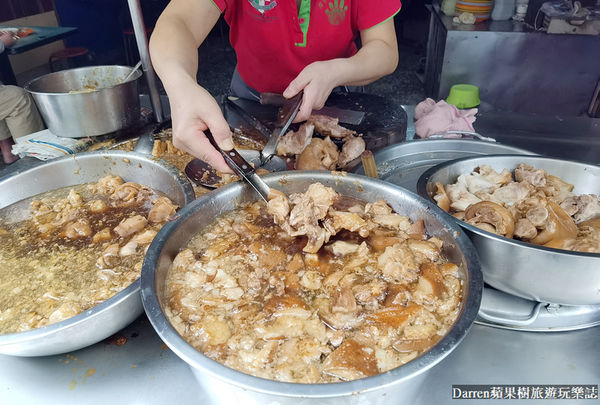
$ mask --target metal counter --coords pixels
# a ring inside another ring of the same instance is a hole
[[[452,23],[452,18],[441,13],[435,5],[431,10],[425,77],[426,96],[436,99],[446,98],[452,85],[462,83],[477,85],[480,89],[481,108],[487,110],[497,110],[539,114],[561,114],[571,116],[583,116],[587,111],[600,78],[600,60],[598,54],[600,47],[600,36],[566,34],[560,35],[536,31],[524,24],[510,21],[488,21],[472,25],[457,25]]]
[[[182,405],[206,403],[206,397],[199,388],[188,366],[164,345],[143,315],[115,336],[88,348],[64,355],[36,358],[21,358],[0,355],[0,405],[69,404],[103,405],[113,402],[131,404],[164,404],[174,402]],[[453,384],[519,385],[530,384],[600,384],[600,327],[571,332],[539,333],[504,330],[475,324],[459,347],[431,371],[416,405],[446,404],[461,401],[451,399]],[[504,143],[555,156],[600,163],[600,120],[565,119],[560,117],[533,117],[514,114],[484,114],[479,116],[475,126],[477,130]],[[414,134],[411,117],[407,133],[409,140]],[[556,400],[550,403],[565,404],[578,403],[572,400]],[[527,400],[526,403],[549,403],[544,400]],[[465,403],[487,403],[480,400]],[[579,403],[599,403],[586,400]],[[407,107],[410,118],[412,108]],[[389,404],[397,404],[391,398]]]
[[[206,404],[206,397],[200,390],[188,366],[166,347],[157,336],[144,315],[118,334],[127,342],[117,346],[117,336],[85,349],[63,355],[38,358],[25,358],[0,356],[0,404],[12,405],[69,404],[104,405],[113,402],[128,404],[167,404],[175,401],[179,405]],[[522,385],[527,384],[598,384],[600,380],[600,357],[598,347],[600,340],[600,327],[585,330],[562,333],[534,333],[503,330],[475,324],[465,339],[456,350],[432,370],[425,383],[424,389],[415,405],[425,405],[450,403],[452,384]],[[576,401],[554,401],[559,404],[572,404]],[[548,403],[529,400],[525,403]],[[588,400],[581,403],[598,403]]]

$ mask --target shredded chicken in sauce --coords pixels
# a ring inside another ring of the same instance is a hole
[[[499,235],[553,248],[595,253],[600,253],[600,198],[593,194],[574,195],[574,186],[544,171],[525,164],[520,164],[513,173],[506,169],[499,173],[486,165],[482,165],[471,173],[460,175],[455,183],[446,185],[436,183],[437,191],[434,198],[440,207],[454,216],[482,229]]]
[[[67,319],[89,309],[113,296],[139,278],[146,249],[160,229],[178,207],[169,199],[146,186],[131,182],[125,182],[118,176],[106,176],[95,183],[56,190],[36,196],[31,202],[29,218],[10,224],[10,215],[0,216],[0,319],[0,333],[20,332],[45,326]],[[0,211],[9,214],[12,206]]]
[[[381,373],[403,365],[428,350],[446,334],[455,321],[460,310],[462,286],[457,265],[446,261],[441,253],[442,240],[426,235],[423,221],[413,222],[407,217],[394,213],[385,201],[370,203],[340,195],[332,189],[315,182],[305,193],[288,196],[274,192],[267,207],[263,201],[245,205],[218,218],[194,238],[174,259],[167,280],[165,313],[172,324],[185,339],[207,356],[227,366],[252,375],[280,381],[303,383],[325,383],[353,380]]]

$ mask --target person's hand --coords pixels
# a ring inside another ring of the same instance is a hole
[[[303,100],[299,111],[294,122],[301,122],[306,120],[310,117],[312,110],[317,110],[323,107],[332,90],[339,85],[336,65],[339,60],[331,60],[314,62],[306,66],[288,86],[283,93],[283,97],[290,98],[294,96],[303,89],[304,91]]]
[[[0,39],[4,44],[7,47],[12,45],[17,41],[18,37],[14,34],[12,32],[6,31],[0,31]]]
[[[208,163],[220,172],[232,173],[231,169],[226,164],[221,154],[211,145],[204,133],[209,128],[218,145],[224,150],[231,150],[234,146],[230,129],[217,102],[205,89],[198,85],[192,85],[191,87],[178,91],[174,94],[169,94],[171,109],[173,137],[174,146]]]

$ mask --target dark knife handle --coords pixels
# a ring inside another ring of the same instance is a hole
[[[282,94],[264,92],[266,93],[260,93],[260,104],[267,105],[279,106],[279,107],[283,106],[285,99]]]
[[[229,151],[225,151],[220,148],[216,142],[211,132],[207,128],[204,132],[207,138],[215,149],[219,151],[228,165],[238,176],[242,177],[250,175],[255,173],[254,168],[240,155],[236,149],[232,149]]]

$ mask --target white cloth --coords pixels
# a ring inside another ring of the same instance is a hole
[[[15,139],[16,144],[12,146],[12,153],[21,157],[29,156],[37,158],[41,160],[47,160],[62,156],[79,152],[86,150],[93,141],[89,138],[80,138],[76,139],[72,138],[59,137],[51,133],[49,130],[46,129],[26,136],[20,137]]]

